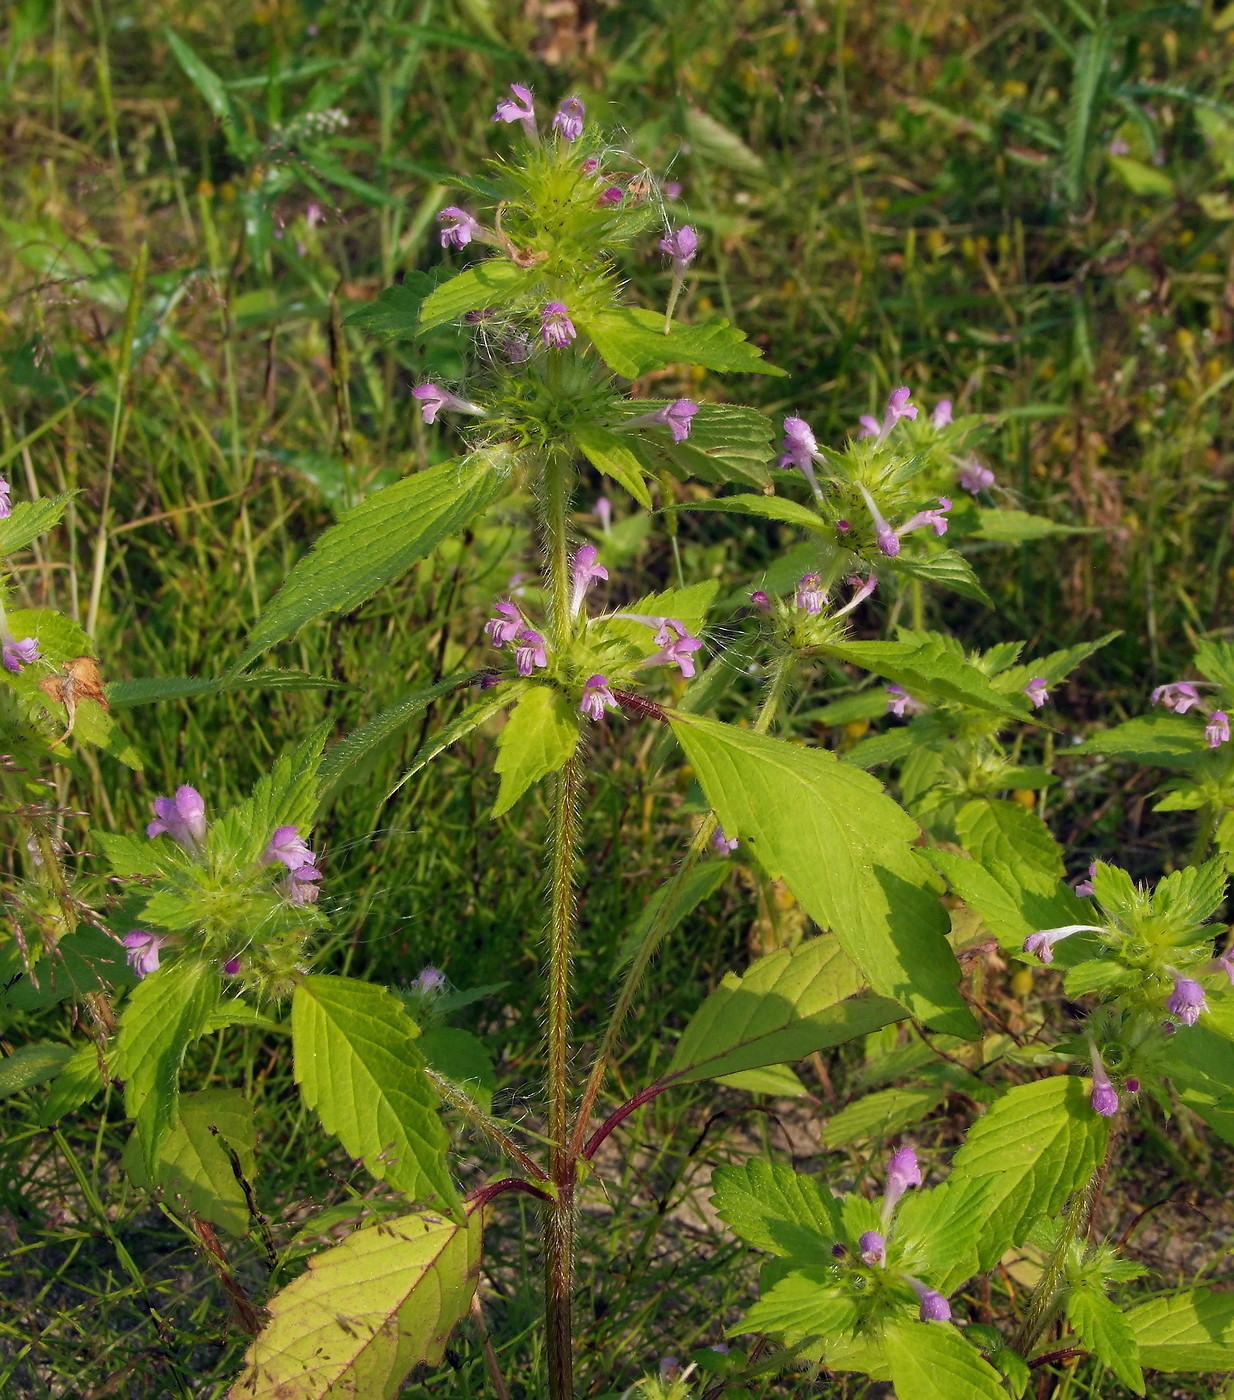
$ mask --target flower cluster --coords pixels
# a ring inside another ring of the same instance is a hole
[[[1194,708],[1201,708],[1204,703],[1196,683],[1180,681],[1157,686],[1151,693],[1150,702],[1182,716]],[[1229,742],[1231,734],[1229,716],[1224,710],[1215,707],[1208,711],[1204,733],[1206,742],[1211,749]]]
[[[803,652],[843,635],[845,628],[838,625],[875,591],[878,581],[873,574],[848,576],[844,581],[851,591],[847,600],[840,606],[831,609],[831,592],[819,573],[809,572],[800,578],[790,598],[773,600],[764,590],[755,590],[750,595],[751,602],[762,614],[776,619],[777,629],[788,644]]]
[[[893,1237],[895,1212],[898,1201],[910,1187],[921,1187],[923,1178],[915,1151],[911,1146],[902,1146],[893,1153],[887,1164],[885,1192],[882,1207],[882,1229],[864,1231],[857,1242],[861,1264],[869,1268],[883,1269],[887,1267],[888,1246]],[[941,1293],[908,1273],[897,1275],[914,1290],[919,1302],[919,1316],[922,1321],[949,1321],[951,1316],[950,1303]]]
[[[284,825],[276,829],[262,857],[262,864],[282,863],[287,869],[286,893],[290,903],[300,905],[316,903],[319,895],[317,884],[322,878],[322,873],[316,864],[316,857],[293,825]]]

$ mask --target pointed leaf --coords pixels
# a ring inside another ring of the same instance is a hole
[[[861,975],[831,934],[771,954],[755,962],[743,977],[728,973],[687,1025],[663,1078],[685,1083],[796,1060],[815,1051],[842,1043],[905,1016],[902,1006],[882,998],[856,995],[863,985]]]
[[[244,1372],[229,1391],[231,1400],[394,1400],[408,1372],[420,1362],[439,1363],[451,1330],[467,1311],[478,1279],[482,1225],[479,1211],[464,1224],[428,1214],[403,1216],[359,1230],[340,1244],[313,1257],[306,1272],[275,1296],[269,1306],[270,1321],[248,1350]]]
[[[39,1111],[38,1120],[42,1126],[51,1126],[90,1100],[103,1089],[103,1077],[98,1046],[92,1041],[86,1041],[78,1047],[56,1077]],[[107,1062],[109,1066],[114,1058],[113,1051]]]
[[[883,1349],[898,1396],[903,1400],[1007,1400],[999,1375],[950,1323],[899,1321],[887,1327],[882,1336]]]
[[[901,641],[845,642],[828,644],[820,649],[824,654],[869,670],[903,686],[915,696],[955,702],[988,712],[1025,717],[1029,714],[1027,698],[1013,699],[997,691],[983,673],[948,648],[939,638],[929,637],[924,640]]]
[[[437,278],[419,271],[409,271],[400,283],[382,290],[375,300],[354,305],[342,317],[343,325],[357,327],[372,334],[403,340],[413,339],[420,329],[420,311],[423,303],[437,285]]]
[[[531,785],[565,765],[573,755],[579,740],[579,726],[574,707],[564,694],[548,686],[538,685],[521,694],[498,738],[498,756],[494,766],[502,779],[492,815],[496,817],[506,812]]]
[[[836,1286],[835,1273],[824,1266],[807,1266],[788,1273],[767,1289],[748,1312],[742,1324],[731,1331],[730,1336],[764,1331],[780,1338],[794,1352],[808,1347],[810,1356],[826,1355],[829,1340],[848,1340],[858,1319],[858,1309],[855,1300]]]
[[[0,1100],[53,1079],[64,1070],[74,1054],[71,1046],[53,1042],[40,1042],[23,1045],[0,1059]]]
[[[1089,528],[1057,523],[1045,517],[1018,510],[1008,509],[979,509],[977,513],[980,521],[979,529],[975,532],[977,538],[1003,543],[1017,543],[1036,540],[1053,536],[1091,532]]]
[[[824,1256],[843,1233],[839,1204],[819,1179],[796,1172],[785,1163],[754,1158],[741,1166],[724,1166],[716,1169],[711,1182],[716,1191],[711,1201],[723,1221],[748,1245],[778,1255],[809,1259]]]
[[[1178,1033],[1171,1037],[1161,1052],[1161,1066],[1186,1104],[1203,1118],[1224,1141],[1234,1144],[1234,997],[1223,996],[1211,999],[1208,1010],[1193,1027],[1181,1027]]]
[[[1138,1345],[1142,1366],[1165,1372],[1234,1371],[1234,1293],[1218,1293],[1202,1288],[1153,1299],[1129,1310],[1125,1317]]]
[[[618,482],[636,501],[647,509],[651,508],[651,498],[643,477],[643,471],[638,458],[627,444],[616,433],[596,425],[586,425],[577,429],[573,435],[580,451],[597,470]]]
[[[296,1079],[305,1099],[352,1156],[363,1158],[370,1172],[413,1199],[437,1202],[449,1211],[458,1208],[458,1195],[445,1164],[448,1137],[435,1112],[439,1101],[424,1072],[424,1058],[416,1044],[418,1029],[400,1001],[382,987],[343,977],[316,975],[304,978],[297,987],[292,1002],[292,1030]]]
[[[11,513],[5,518],[0,520],[0,557],[14,553],[24,548],[56,525],[62,516],[69,502],[76,493],[69,492],[62,495],[18,502],[12,506]]]
[[[646,903],[623,939],[616,957],[615,967],[622,967],[635,956],[643,940],[660,919],[666,897],[673,891],[673,902],[659,927],[662,939],[673,932],[685,918],[714,894],[737,866],[734,862],[719,858],[696,865],[679,881],[675,878],[655,892]]]
[[[476,452],[461,461],[439,464],[383,488],[347,512],[319,537],[310,553],[296,564],[284,584],[250,634],[247,648],[234,669],[241,670],[268,648],[296,631],[303,623],[329,612],[351,612],[385,584],[399,576],[494,501],[504,485],[503,469],[509,457],[508,449],[499,447]]]
[[[1110,1368],[1122,1383],[1140,1395],[1144,1395],[1144,1383],[1135,1333],[1127,1317],[1100,1289],[1092,1286],[1079,1286],[1071,1290],[1066,1300],[1066,1316],[1082,1343],[1104,1365]]]
[[[742,494],[705,501],[692,502],[677,509],[697,511],[714,511],[749,515],[778,521],[804,529],[834,542],[835,530],[825,520],[807,507],[785,497]]]
[[[162,1145],[156,1177],[160,1187],[183,1199],[187,1209],[215,1224],[237,1238],[244,1238],[250,1230],[250,1216],[247,1199],[223,1144],[228,1144],[236,1154],[247,1181],[256,1175],[255,1138],[252,1106],[237,1089],[199,1091],[179,1096],[179,1121]]]
[[[1065,872],[1062,850],[1045,823],[1037,814],[1014,802],[1000,799],[981,798],[965,803],[956,816],[956,828],[964,848],[980,863],[989,866],[998,861],[1016,871],[1025,865],[1060,880]]]
[[[747,340],[743,333],[721,317],[694,326],[673,322],[669,335],[664,334],[664,316],[650,311],[627,307],[575,316],[578,325],[589,336],[603,360],[617,373],[633,380],[652,370],[675,363],[696,364],[719,372],[730,371],[782,375],[786,372],[764,361],[761,350]]]
[[[494,257],[469,268],[440,285],[425,298],[420,307],[420,329],[424,330],[459,319],[470,311],[502,307],[532,287],[536,279],[535,269],[522,269],[502,257]]]
[[[866,1095],[850,1104],[827,1121],[822,1137],[825,1146],[833,1149],[859,1142],[888,1138],[908,1126],[924,1119],[948,1098],[948,1089],[942,1085],[893,1088]]]
[[[1093,923],[1094,911],[1063,882],[1033,866],[1021,863],[1015,869],[994,860],[987,867],[975,860],[957,853],[931,849],[923,853],[947,878],[954,891],[977,913],[1006,950],[1022,953],[1025,940],[1034,932],[1075,923]]]
[[[896,571],[924,581],[936,583],[961,595],[990,606],[991,601],[981,586],[966,558],[952,548],[920,558],[901,555],[892,562],[891,567]]]
[[[958,991],[959,968],[946,941],[947,918],[912,847],[919,834],[917,826],[874,779],[820,749],[799,746],[697,716],[678,715],[670,722],[727,834],[746,840],[770,876],[782,878],[818,925],[833,930],[848,955],[861,969],[877,994],[899,1001],[915,1016],[946,1033],[973,1037],[977,1028]]]
[[[469,705],[455,718],[428,739],[422,749],[418,751],[407,770],[403,773],[389,795],[394,793],[445,750],[468,735],[531,688],[529,682],[520,680],[502,683],[478,700]]]
[[[1093,736],[1069,750],[1069,754],[1101,754],[1115,758],[1173,769],[1187,770],[1196,766],[1197,761],[1207,750],[1202,723],[1194,717],[1165,713],[1154,713],[1138,717]]]

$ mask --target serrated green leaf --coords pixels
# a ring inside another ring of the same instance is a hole
[[[847,1106],[828,1120],[822,1135],[823,1145],[833,1149],[859,1142],[890,1137],[904,1128],[923,1119],[947,1099],[949,1090],[944,1086],[931,1086],[893,1088],[865,1095]]]
[[[77,1048],[57,1075],[45,1099],[39,1109],[38,1120],[41,1126],[51,1126],[101,1092],[104,1085],[102,1063],[106,1063],[109,1068],[114,1058],[114,1050],[104,1059],[94,1041],[86,1041]]]
[[[1067,968],[1064,980],[1064,989],[1067,996],[1073,999],[1123,986],[1133,985],[1138,979],[1138,975],[1112,959],[1088,959]]]
[[[813,710],[806,711],[801,717],[812,723],[834,726],[841,726],[862,719],[881,717],[887,712],[888,698],[884,689],[880,687],[864,691]]]
[[[388,796],[391,796],[443,751],[472,732],[481,724],[514,702],[532,687],[526,680],[501,683],[486,695],[467,707],[453,720],[431,737],[417,753]]]
[[[61,938],[54,950],[46,950],[33,969],[33,977],[25,970],[18,950],[11,971],[0,988],[0,1007],[26,1012],[42,1009],[72,997],[134,985],[136,979],[127,963],[124,949],[118,941],[97,928],[82,924],[76,931]]]
[[[216,1089],[183,1094],[178,1101],[178,1122],[163,1142],[156,1174],[157,1183],[168,1192],[183,1199],[188,1210],[204,1217],[238,1239],[247,1236],[251,1224],[247,1199],[220,1139],[233,1149],[247,1181],[256,1175],[255,1136],[252,1106],[237,1089]]]
[[[1218,857],[1198,865],[1189,865],[1168,875],[1157,884],[1153,892],[1151,903],[1154,914],[1167,917],[1177,929],[1198,929],[1217,912],[1225,901],[1228,879],[1223,858]]]
[[[964,803],[956,817],[956,828],[962,845],[978,861],[987,866],[1000,863],[1016,871],[1026,866],[1059,880],[1065,872],[1062,850],[1044,821],[1035,813],[1014,802],[1000,799],[980,798]]]
[[[92,840],[107,860],[115,874],[122,876],[157,877],[164,875],[179,863],[166,844],[154,839],[100,831],[92,832]]]
[[[883,998],[857,995],[863,985],[861,975],[831,934],[801,942],[795,949],[781,949],[757,961],[742,977],[728,973],[687,1024],[663,1079],[684,1083],[795,1060],[846,1041],[906,1015],[902,1007]]]
[[[1069,754],[1096,754],[1173,769],[1186,770],[1192,768],[1207,749],[1200,720],[1175,714],[1157,713],[1138,717],[1092,737],[1069,750]]]
[[[924,1278],[946,1296],[979,1272],[979,1241],[986,1226],[988,1206],[994,1186],[993,1178],[987,1177],[950,1179],[938,1187],[910,1192],[898,1206],[893,1239],[894,1266],[910,1274]]]
[[[958,991],[959,970],[946,939],[947,915],[928,885],[927,873],[912,848],[919,835],[916,823],[884,793],[878,782],[823,750],[795,745],[700,717],[677,714],[670,723],[726,833],[745,841],[771,877],[782,879],[820,927],[834,931],[848,956],[860,967],[876,993],[899,1002],[918,1018],[946,1033],[974,1037],[977,1028]]]
[[[571,758],[578,744],[579,726],[574,707],[564,694],[548,686],[535,685],[520,696],[497,740],[498,754],[494,767],[502,779],[492,815],[497,817],[505,813],[537,781],[564,766]]]
[[[1097,1288],[1080,1286],[1070,1290],[1066,1302],[1066,1316],[1082,1343],[1104,1365],[1111,1369],[1122,1383],[1141,1396],[1145,1393],[1136,1337],[1127,1316]]]
[[[1196,668],[1208,679],[1221,686],[1234,689],[1234,644],[1205,637],[1197,647],[1195,659]]]
[[[424,330],[459,319],[469,311],[503,307],[533,286],[537,275],[534,269],[524,269],[501,257],[494,257],[467,269],[434,289],[421,303],[419,313],[420,329]]]
[[[1234,1144],[1234,999],[1227,996],[1213,999],[1194,1027],[1181,1026],[1161,1050],[1161,1068],[1169,1077],[1185,1104],[1201,1116],[1224,1141]]]
[[[1009,1247],[1022,1243],[1036,1217],[1057,1214],[1070,1194],[1086,1183],[1104,1154],[1109,1123],[1089,1106],[1086,1081],[1076,1076],[1058,1076],[1013,1088],[974,1124],[954,1159],[950,1181],[989,1177],[993,1182],[987,1206],[987,1222],[979,1245],[979,1266],[983,1272],[993,1267]]]
[[[618,374],[635,380],[648,372],[674,363],[695,364],[712,370],[782,375],[786,372],[765,362],[761,351],[724,318],[716,318],[698,325],[672,324],[669,335],[664,334],[664,316],[645,310],[628,307],[574,316],[578,326],[588,334],[601,358]]]
[[[992,602],[981,586],[966,558],[953,549],[946,549],[939,553],[920,558],[914,558],[904,555],[897,556],[890,564],[893,570],[937,585],[990,606]]]
[[[424,1072],[424,1058],[416,1044],[418,1029],[400,1001],[382,987],[343,977],[316,975],[304,978],[297,987],[292,1002],[292,1030],[296,1079],[306,1101],[352,1156],[361,1157],[372,1174],[413,1199],[436,1202],[449,1212],[458,1208],[458,1194],[446,1168],[447,1135],[436,1114],[438,1099]]]
[[[808,1347],[812,1356],[826,1355],[828,1340],[846,1338],[851,1334],[858,1317],[857,1305],[853,1298],[838,1288],[834,1272],[823,1266],[796,1269],[781,1278],[749,1309],[742,1324],[728,1335],[765,1332],[780,1338],[790,1350],[799,1351]]]
[[[786,497],[742,494],[705,501],[692,502],[676,508],[694,511],[712,511],[741,514],[775,520],[807,530],[834,543],[836,531],[825,520],[807,507]]]
[[[259,779],[250,796],[210,823],[207,836],[207,852],[210,858],[220,863],[248,864],[260,860],[276,829],[284,824],[306,829],[311,824],[318,802],[318,767],[324,742],[330,726],[328,722],[321,725],[293,752],[278,759],[270,773]],[[151,907],[158,898],[157,893],[144,910],[145,917],[154,918]]]
[[[419,271],[409,271],[402,282],[381,291],[375,300],[351,307],[343,316],[342,323],[346,326],[353,326],[374,335],[381,335],[398,340],[412,340],[420,329],[420,311],[424,302],[437,286],[437,278]]]
[[[912,754],[919,747],[920,735],[912,723],[908,725],[900,725],[862,740],[843,754],[843,761],[864,771],[886,763],[896,762]]]
[[[1141,1364],[1147,1368],[1167,1372],[1234,1371],[1234,1293],[1217,1293],[1203,1288],[1153,1299],[1130,1309],[1126,1315],[1126,1321],[1138,1345]]]
[[[806,1261],[823,1257],[843,1234],[839,1203],[821,1180],[794,1171],[786,1163],[755,1158],[739,1166],[722,1166],[714,1172],[712,1205],[729,1228],[750,1246],[781,1256],[795,1256]]]
[[[73,1056],[73,1048],[64,1044],[52,1042],[37,1042],[20,1046],[10,1054],[0,1057],[0,1100],[48,1081],[61,1073]]]
[[[75,492],[69,492],[61,495],[19,502],[12,506],[11,513],[5,518],[0,520],[0,557],[14,553],[30,544],[58,523]]]
[[[882,1346],[898,1396],[903,1400],[1007,1400],[1000,1376],[950,1323],[897,1321],[885,1328],[882,1337]]]
[[[297,631],[303,624],[328,612],[347,613],[420,560],[494,501],[504,485],[503,469],[509,458],[509,449],[498,447],[474,453],[460,461],[428,468],[378,491],[347,512],[319,537],[310,553],[297,563],[251,633],[246,648],[234,670],[241,670],[267,649]]]
[[[1012,666],[998,674],[998,686],[1011,690],[1021,691],[1023,686],[1033,679],[1039,677],[1045,680],[1049,686],[1057,685],[1087,658],[1106,646],[1122,634],[1118,631],[1112,631],[1093,641],[1060,649],[1027,663]]]
[[[463,1029],[445,1026],[422,1031],[417,1044],[429,1068],[461,1089],[487,1113],[491,1110],[493,1093],[496,1087],[496,1077],[492,1062],[482,1042],[474,1035]]]
[[[318,768],[319,803],[340,789],[362,779],[367,773],[371,759],[396,738],[435,700],[456,691],[473,682],[482,673],[471,671],[450,676],[412,692],[336,743],[325,753]]]
[[[343,682],[299,672],[272,668],[240,676],[233,675],[219,678],[155,677],[108,683],[103,689],[113,710],[161,701],[185,699],[227,691],[268,688],[286,690],[345,689]]]
[[[356,1231],[342,1243],[312,1258],[307,1271],[278,1294],[269,1305],[270,1320],[246,1353],[244,1372],[228,1393],[232,1400],[394,1400],[408,1372],[419,1363],[439,1364],[449,1334],[468,1309],[478,1278],[482,1227],[480,1211],[463,1223],[426,1214],[403,1216]]]
[[[1028,715],[1028,703],[1025,697],[1014,699],[998,692],[983,673],[948,648],[941,639],[932,637],[923,640],[899,641],[843,642],[830,643],[820,648],[822,653],[873,672],[903,686],[914,696],[955,702],[983,711],[1021,717]]]
[[[980,508],[977,512],[981,524],[975,533],[976,538],[1003,543],[1020,543],[1060,535],[1091,533],[1089,528],[1061,524],[1025,511],[1006,509]]]
[[[629,445],[615,433],[597,425],[585,425],[575,430],[574,437],[578,449],[597,470],[615,480],[644,508],[651,509],[651,497],[644,481],[641,464]]]
[[[121,1016],[116,1047],[116,1075],[125,1082],[125,1111],[135,1120],[147,1172],[153,1174],[163,1145],[176,1120],[179,1071],[189,1045],[202,1034],[219,1000],[220,982],[217,967],[184,956],[146,976],[129,995]]]

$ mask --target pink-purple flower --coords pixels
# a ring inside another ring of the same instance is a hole
[[[919,1313],[920,1320],[924,1322],[945,1322],[951,1319],[951,1310],[948,1300],[940,1293],[914,1279],[909,1279],[920,1302]]]
[[[1045,704],[1048,697],[1048,683],[1045,677],[1032,677],[1023,687],[1023,692],[1029,699],[1034,708],[1039,708]]]
[[[606,709],[619,709],[618,704],[609,687],[607,677],[603,674],[594,674],[588,678],[584,685],[579,707],[581,713],[596,721],[601,719]]]
[[[1150,697],[1150,703],[1183,715],[1190,709],[1200,705],[1200,697],[1197,687],[1189,682],[1182,681],[1162,685],[1153,690]]]
[[[429,965],[422,969],[412,983],[412,989],[423,994],[436,994],[444,990],[447,981],[445,973],[436,967]]]
[[[1189,1026],[1194,1026],[1202,1012],[1207,1009],[1206,993],[1202,985],[1195,980],[1173,972],[1174,987],[1166,1006],[1167,1012]]]
[[[315,855],[298,832],[297,827],[289,824],[278,827],[274,832],[262,856],[263,863],[268,864],[282,862],[288,870],[294,872],[315,863]]]
[[[585,104],[577,97],[571,96],[562,101],[552,121],[552,130],[565,140],[570,141],[576,140],[582,133],[585,120]]]
[[[566,348],[576,336],[577,332],[565,305],[559,301],[552,301],[546,304],[542,312],[541,336],[545,345],[551,348]]]
[[[515,649],[516,668],[521,676],[530,676],[535,668],[543,668],[547,666],[547,656],[544,638],[539,632],[524,625],[518,631],[515,639],[518,644]]]
[[[307,864],[289,872],[286,885],[288,901],[294,905],[311,905],[318,903],[319,893],[317,884],[322,878],[322,872],[313,864]]]
[[[1090,1103],[1095,1112],[1104,1117],[1113,1117],[1119,1110],[1119,1097],[1110,1080],[1095,1044],[1092,1044],[1091,1051],[1093,1086],[1090,1098]]]
[[[1205,737],[1209,748],[1215,748],[1229,741],[1230,737],[1230,724],[1227,714],[1220,710],[1214,710],[1209,717],[1205,729]]]
[[[449,206],[442,209],[437,216],[438,221],[441,226],[440,241],[442,247],[453,247],[460,250],[466,247],[482,230],[481,226],[468,212],[457,206]]]
[[[808,573],[799,580],[796,592],[796,606],[810,615],[819,615],[829,596],[822,584],[820,575],[816,573]]]
[[[166,833],[186,849],[193,850],[201,846],[206,837],[206,825],[204,800],[196,789],[186,784],[179,787],[173,797],[157,797],[153,804],[155,819],[147,825],[146,834],[151,838]]]
[[[594,511],[604,534],[610,533],[612,524],[612,503],[606,496],[601,496],[595,502]]]
[[[843,617],[854,610],[862,602],[874,592],[877,586],[877,579],[875,575],[871,574],[864,577],[854,575],[847,578],[846,583],[855,590],[847,603],[833,615],[837,619]]]
[[[897,422],[903,419],[913,420],[918,416],[918,410],[911,400],[911,390],[905,386],[900,386],[892,391],[888,399],[886,409],[881,424],[871,415],[862,415],[860,419],[861,429],[857,438],[876,437],[880,443],[885,439]]]
[[[886,1174],[886,1184],[883,1211],[884,1219],[889,1217],[897,1201],[909,1187],[918,1187],[922,1185],[922,1175],[915,1151],[911,1146],[906,1145],[896,1150],[889,1159]]]
[[[616,205],[622,202],[625,196],[625,191],[618,185],[610,185],[603,190],[597,198],[597,202],[602,206],[608,207]]]
[[[530,139],[534,140],[538,138],[533,95],[530,89],[521,84],[510,83],[510,96],[498,101],[492,120],[507,123],[520,122]]]
[[[439,412],[443,409],[475,415],[480,415],[485,411],[477,405],[461,398],[433,383],[426,383],[413,388],[412,397],[418,401],[424,424],[433,424]]]
[[[885,687],[888,697],[887,712],[901,718],[924,713],[928,708],[925,704],[909,694],[903,687],[897,684],[893,684]]]
[[[988,490],[994,483],[995,479],[994,472],[975,458],[969,457],[960,467],[957,477],[958,483],[962,489],[975,496],[984,490]]]
[[[10,486],[6,479],[0,476],[0,520],[9,517],[12,509],[10,497]]]
[[[711,838],[711,844],[713,848],[719,855],[727,856],[737,849],[739,842],[737,837],[728,838],[722,827],[717,827]]]
[[[20,673],[24,667],[40,659],[41,654],[35,638],[17,639],[7,634],[0,645],[0,658],[5,669],[14,674]]]
[[[876,1231],[863,1232],[859,1239],[858,1245],[862,1262],[872,1267],[885,1265],[886,1255],[886,1241],[884,1235]]]
[[[519,607],[507,600],[500,600],[494,606],[498,616],[491,619],[485,624],[484,631],[489,635],[495,647],[503,647],[514,639],[522,626],[522,617]]]
[[[1054,957],[1053,948],[1055,944],[1076,933],[1085,931],[1104,932],[1101,927],[1081,924],[1073,924],[1034,932],[1024,942],[1024,951],[1037,956],[1044,963],[1051,963]]]
[[[947,533],[949,523],[945,516],[952,507],[952,501],[946,497],[938,497],[938,506],[917,512],[895,532],[900,537],[917,529],[927,526],[933,529],[936,536],[941,536]]]
[[[784,436],[778,464],[781,468],[796,468],[806,477],[816,498],[821,500],[821,493],[814,470],[814,462],[822,460],[813,431],[807,421],[797,416],[789,416],[784,419]]]
[[[571,565],[571,580],[572,586],[570,614],[573,618],[580,610],[585,596],[594,581],[607,580],[609,576],[606,568],[598,562],[598,551],[595,545],[587,544],[580,547],[574,555]]]
[[[859,416],[859,430],[857,434],[857,439],[862,440],[869,437],[877,437],[881,430],[881,424],[877,418],[869,414],[864,414]]]
[[[662,620],[654,637],[655,644],[661,648],[660,652],[649,660],[649,664],[677,665],[686,679],[691,679],[697,674],[693,656],[702,646],[702,640],[690,635],[682,622],[667,618]]]
[[[1086,877],[1075,885],[1075,892],[1078,897],[1091,897],[1094,892],[1093,880],[1096,870],[1097,861],[1095,860],[1089,865]]]
[[[772,605],[768,594],[762,590],[756,590],[750,593],[750,602],[761,612],[768,615],[772,612]]]
[[[625,428],[633,428],[643,426],[668,426],[675,444],[686,441],[690,436],[692,420],[699,410],[699,404],[685,398],[679,398],[656,410],[629,420],[621,426]]]
[[[166,938],[146,930],[134,929],[121,940],[126,950],[126,959],[130,967],[139,979],[143,979],[148,975],[158,969],[160,964],[160,948],[167,942]]]
[[[674,272],[684,272],[697,254],[698,246],[698,237],[693,227],[687,224],[660,240],[659,246],[662,252],[672,259]]]
[[[936,430],[940,430],[951,424],[953,420],[953,405],[949,399],[942,399],[936,405],[931,415],[931,424]]]

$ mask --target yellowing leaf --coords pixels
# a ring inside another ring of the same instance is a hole
[[[493,817],[500,816],[514,804],[533,783],[564,766],[573,754],[579,738],[579,725],[572,704],[562,693],[547,686],[537,685],[525,692],[514,707],[497,741],[499,752],[494,768],[502,777]]]

